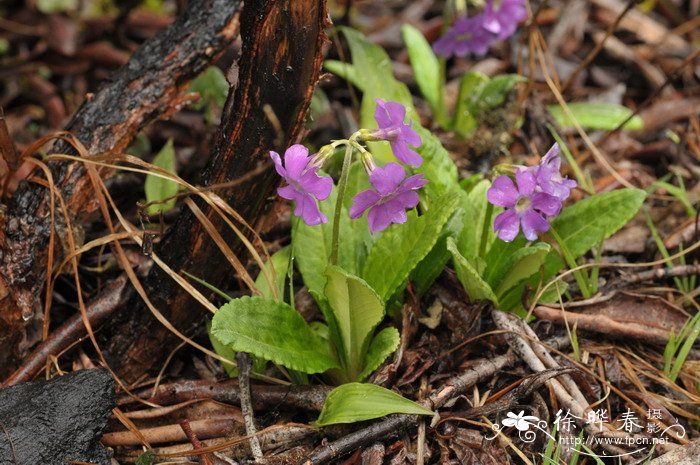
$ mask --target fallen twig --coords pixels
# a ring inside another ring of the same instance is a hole
[[[254,421],[254,414],[251,401],[250,383],[250,371],[252,366],[252,362],[248,354],[244,352],[237,352],[236,357],[238,373],[241,410],[244,420],[246,435],[250,437],[250,444],[253,457],[256,462],[260,462],[263,456],[259,440],[256,434],[257,430]]]

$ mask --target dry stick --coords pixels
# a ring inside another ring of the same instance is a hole
[[[6,379],[2,386],[6,387],[31,380],[43,369],[49,357],[58,355],[85,336],[87,332],[81,314],[77,313],[52,332],[50,337],[37,346],[20,367]],[[125,277],[120,277],[108,284],[103,292],[87,306],[87,313],[91,326],[98,327],[128,299],[132,292],[132,288],[125,286],[126,281]]]
[[[700,440],[696,440],[682,447],[677,448],[649,462],[648,465],[696,465],[700,464]]]
[[[180,426],[195,450],[200,449],[203,447],[202,443],[192,429],[188,420],[186,419],[180,423]],[[209,454],[203,454],[200,459],[200,463],[207,465],[214,465]]]
[[[182,95],[186,90],[190,80],[199,74],[227,48],[237,33],[239,2],[227,0],[196,0],[189,3],[187,11],[171,26],[143,44],[134,54],[129,63],[114,73],[98,92],[88,97],[66,128],[87,147],[91,155],[103,152],[119,152],[126,148],[141,129],[150,122],[176,110],[183,102]],[[19,345],[29,322],[21,318],[22,311],[32,314],[46,280],[48,257],[54,252],[56,261],[60,261],[61,247],[48,247],[53,230],[51,200],[48,189],[39,184],[23,183],[15,192],[1,223],[0,266],[0,378],[5,378],[19,362]],[[71,220],[83,218],[97,208],[96,197],[82,162],[49,162],[56,187],[67,201],[66,213]],[[67,144],[59,143],[54,146],[53,152],[73,152]]]
[[[627,275],[622,277],[625,282],[631,284],[648,281],[665,279],[673,277],[687,276],[696,274],[700,274],[700,264],[694,265],[680,265],[669,268],[660,268]]]
[[[350,434],[340,439],[322,446],[312,453],[302,464],[307,465],[320,465],[350,452],[356,449],[394,435],[411,426],[416,426],[419,415],[393,415],[368,427]],[[434,410],[439,408],[451,400],[465,392],[476,384],[489,378],[499,371],[516,363],[519,358],[516,354],[510,353],[496,357],[484,358],[473,361],[474,366],[460,375],[450,378],[441,388],[434,392],[424,401],[419,403],[425,407]],[[558,337],[546,342],[547,345],[563,348],[571,342],[565,337]]]
[[[246,435],[250,437],[250,445],[252,454],[256,462],[262,462],[263,456],[259,440],[256,434],[257,430],[255,425],[253,416],[254,414],[251,402],[250,385],[250,374],[252,362],[248,354],[244,352],[238,352],[236,356],[238,371],[241,410],[244,420]]]
[[[525,333],[527,337],[535,340],[539,339],[524,321],[516,316],[494,309],[491,313],[496,326],[508,332],[505,337],[511,347],[533,371],[538,372],[551,368],[561,368],[545,350],[543,346],[537,344],[538,349],[533,348],[527,339],[519,334]],[[586,418],[586,409],[590,405],[573,381],[561,381],[552,379],[547,381],[548,385],[552,388],[560,402],[577,418]],[[625,450],[610,445],[600,444],[607,450],[615,454],[627,454]],[[584,428],[593,436],[600,433],[594,424],[585,423]]]

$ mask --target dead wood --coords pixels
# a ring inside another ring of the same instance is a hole
[[[189,7],[173,25],[141,46],[134,54],[127,65],[122,68],[94,95],[89,95],[66,128],[79,139],[91,154],[123,151],[145,125],[176,110],[183,102],[182,94],[191,79],[199,74],[223,52],[237,34],[240,1],[218,0],[199,0],[191,2]],[[27,323],[40,307],[39,296],[46,279],[49,238],[52,230],[49,192],[44,186],[24,182],[17,190],[0,219],[0,379],[17,366],[20,342],[24,336]],[[82,163],[50,162],[49,166],[58,191],[65,199],[70,218],[78,220],[97,209],[96,197]],[[53,148],[54,153],[72,153],[71,147],[58,142]],[[54,249],[54,261],[61,258],[60,246]],[[57,220],[63,215],[56,213]]]
[[[268,150],[281,151],[299,138],[320,71],[327,38],[324,31],[328,24],[325,0],[270,0],[246,4],[241,15],[242,54],[239,65],[239,85],[229,93],[220,128],[215,136],[212,156],[199,181],[199,185],[211,185],[238,179],[269,161]],[[148,370],[158,366],[177,341],[176,336],[154,318],[138,298],[111,322],[113,336],[107,347],[116,368],[126,380],[132,381]],[[156,249],[158,256],[177,272],[186,271],[219,288],[230,284],[233,270],[203,225],[189,208],[182,212],[169,232]],[[143,284],[151,301],[176,329],[191,335],[193,327],[204,320],[203,310],[188,293],[158,267],[154,266]],[[279,180],[271,166],[233,189],[219,193],[221,197],[250,224],[255,224]],[[198,206],[239,257],[245,250],[221,217],[201,201]]]
[[[153,396],[153,388],[147,388],[135,394],[140,398],[159,405],[170,405],[195,399],[211,399],[221,402],[240,405],[239,389],[238,380],[233,379],[219,382],[212,382],[203,380],[178,382],[160,385]],[[250,384],[252,405],[255,410],[281,409],[320,411],[328,394],[333,389],[329,386],[315,385],[297,385],[283,386]],[[133,403],[134,399],[128,395],[118,400],[118,405],[122,406]]]

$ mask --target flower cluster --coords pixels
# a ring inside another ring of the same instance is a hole
[[[487,199],[492,204],[506,209],[494,219],[494,226],[499,238],[507,242],[514,240],[521,228],[527,240],[536,240],[539,233],[545,232],[550,228],[549,219],[559,214],[562,207],[562,202],[570,195],[570,191],[577,186],[576,181],[563,177],[560,172],[561,162],[558,143],[554,145],[541,160],[539,165],[532,167],[519,167],[515,174],[515,184],[510,177],[503,175],[496,178],[487,193]]]
[[[411,122],[405,124],[406,108],[398,102],[388,102],[378,99],[376,103],[375,118],[379,127],[373,130],[363,129],[359,131],[348,140],[338,141],[323,148],[315,155],[309,155],[308,149],[302,145],[294,145],[286,149],[283,162],[278,152],[269,151],[277,172],[286,182],[285,186],[278,188],[278,195],[295,203],[294,215],[301,217],[307,225],[316,225],[327,222],[328,218],[320,211],[318,202],[329,198],[334,183],[329,176],[321,176],[317,173],[337,145],[344,143],[360,150],[364,166],[368,173],[371,188],[359,193],[353,197],[349,214],[352,219],[360,218],[367,210],[369,230],[374,233],[384,230],[392,223],[405,223],[407,219],[406,210],[416,207],[420,201],[416,191],[428,183],[421,174],[406,177],[406,170],[399,163],[391,162],[382,167],[377,167],[368,152],[359,145],[359,141],[388,141],[396,158],[407,165],[418,168],[423,161],[420,155],[411,148],[421,146],[421,137],[411,128]]]
[[[463,57],[471,53],[481,56],[485,55],[490,47],[495,41],[506,39],[514,33],[519,23],[527,17],[525,0],[487,0],[483,11],[476,16],[458,18],[447,32],[434,43],[433,47],[435,52],[447,58],[454,56]]]

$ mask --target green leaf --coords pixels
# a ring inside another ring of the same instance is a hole
[[[274,286],[276,287],[278,300],[284,301],[285,289],[285,279],[289,268],[291,253],[291,246],[285,246],[272,255],[269,260],[263,263],[268,276],[275,280]],[[255,283],[262,296],[273,300],[274,296],[268,278],[265,273],[261,270],[256,279]]]
[[[382,417],[386,415],[400,413],[405,414],[434,415],[431,411],[389,390],[373,384],[353,383],[348,383],[334,389],[328,396],[318,419],[313,425],[318,426],[324,426],[342,423],[352,423]]]
[[[435,201],[429,210],[422,216],[416,217],[415,212],[410,212],[407,224],[395,224],[384,231],[371,250],[366,262],[362,276],[384,301],[388,300],[406,281],[409,275],[416,266],[431,250],[439,238],[443,228],[456,207],[457,201],[456,196],[447,195]]]
[[[414,27],[408,24],[404,24],[401,29],[404,42],[405,42],[416,82],[422,94],[431,106],[434,115],[438,115],[441,107],[442,92],[440,64],[430,45],[421,32]]]
[[[334,212],[338,189],[334,186],[331,194],[327,200],[319,203],[320,211],[328,217],[329,222],[315,226],[307,226],[301,218],[292,218],[292,243],[295,261],[296,265],[302,276],[304,283],[312,294],[322,294],[326,283],[325,271],[330,259]],[[356,254],[353,238],[353,227],[346,208],[342,208],[339,233],[339,266],[350,271],[355,270]]]
[[[353,64],[335,60],[324,60],[324,68],[328,71],[348,81],[363,92],[365,88],[363,80],[360,75],[356,72],[356,68]]]
[[[507,273],[495,284],[495,293],[499,298],[511,289],[523,283],[528,278],[538,273],[545,260],[546,257],[551,248],[547,243],[539,242],[529,247],[523,248],[512,254],[508,261]]]
[[[400,336],[398,330],[393,327],[387,327],[382,330],[372,339],[365,357],[364,368],[358,377],[358,380],[362,381],[374,372],[391,354],[395,352],[399,345],[400,341]]]
[[[152,174],[147,174],[145,182],[145,194],[147,202],[155,202],[167,199],[175,196],[178,192],[178,183]],[[169,139],[153,160],[152,164],[171,173],[175,173],[176,169],[175,164],[175,154],[172,139]],[[159,212],[166,212],[174,207],[177,198],[173,198],[161,203],[156,203],[148,206],[147,210],[149,214],[156,214]]]
[[[78,10],[78,0],[37,0],[36,6],[39,11],[44,14],[50,14],[62,12],[74,12]]]
[[[190,85],[189,92],[200,94],[200,100],[192,104],[193,108],[199,110],[203,108],[207,105],[215,105],[219,108],[223,108],[225,104],[229,89],[229,84],[223,72],[216,66],[210,66],[209,68],[193,80]]]
[[[346,262],[343,268],[353,274],[358,275],[366,262],[367,256],[373,245],[377,237],[370,233],[367,221],[366,215],[364,215],[356,220],[350,221],[350,233],[344,236],[341,234],[340,241],[350,241],[349,250],[352,250],[350,259],[354,258],[354,263],[350,262]],[[357,194],[371,187],[369,182],[368,175],[361,161],[357,160],[351,164],[346,185],[346,192],[344,200],[345,207],[349,210],[352,205],[352,198]]]
[[[634,217],[641,207],[646,197],[644,189],[626,188],[609,192],[597,194],[574,204],[564,209],[559,216],[552,221],[552,226],[566,244],[574,259],[580,257],[601,241],[606,239],[623,227],[626,223]]]
[[[486,232],[487,236],[484,240],[486,241],[486,249],[492,243],[495,236],[493,232],[492,224],[493,208],[488,216],[489,211],[486,194],[491,185],[490,181],[482,180],[472,187],[469,194],[461,196],[460,203],[465,210],[465,226],[462,230],[457,240],[458,248],[461,254],[478,269],[476,258],[480,258],[480,248],[482,240],[482,235]],[[484,227],[485,222],[488,224],[486,230]]]
[[[505,74],[503,75],[499,75],[491,79],[484,87],[479,97],[479,106],[493,109],[504,103],[508,95],[517,83],[526,81],[525,77],[515,74]]]
[[[360,278],[353,276],[336,266],[330,266],[325,270],[328,279],[325,289],[325,295],[332,311],[343,343],[342,348],[345,373],[349,380],[356,380],[363,370],[364,360],[372,333],[383,318],[385,313],[384,306],[380,298],[368,284]],[[342,351],[340,346],[337,351]]]
[[[618,104],[599,102],[575,102],[566,104],[573,116],[580,126],[585,128],[610,131],[614,129],[631,115],[633,114],[632,110]],[[561,127],[568,128],[574,128],[573,122],[560,106],[556,105],[548,106],[548,111]],[[632,130],[638,130],[643,129],[643,120],[638,115],[634,115],[622,128]]]
[[[207,322],[209,338],[215,353],[229,360],[234,361],[236,358],[236,352],[222,342],[211,333],[211,322]],[[238,375],[237,366],[231,363],[221,362],[222,365],[228,376],[232,378]]]
[[[465,217],[463,208],[458,207],[443,230],[442,234],[428,255],[416,266],[411,275],[410,280],[414,285],[414,291],[418,296],[422,296],[430,287],[436,278],[441,274],[445,267],[451,256],[446,247],[446,242],[448,237],[457,237],[464,228],[464,223]],[[457,191],[458,196],[466,197],[466,193],[461,190]],[[465,204],[460,199],[460,204]]]
[[[136,461],[136,465],[152,465],[154,462],[156,454],[152,450],[148,450],[139,455]]]
[[[456,275],[458,279],[463,286],[471,301],[485,300],[489,300],[498,306],[498,301],[492,289],[481,277],[475,268],[470,264],[468,260],[461,255],[456,246],[454,239],[448,237],[447,242],[447,249],[452,253]]]
[[[423,189],[429,201],[436,200],[445,194],[458,192],[459,188],[457,168],[438,138],[433,133],[414,122],[413,129],[421,136],[422,144],[416,150],[424,159],[423,164],[418,168],[414,169],[414,173],[423,173],[429,182]]]
[[[460,82],[457,103],[452,122],[452,129],[465,138],[470,136],[477,126],[475,102],[481,94],[484,88],[490,79],[483,73],[476,71],[471,71],[462,76]]]
[[[339,366],[337,360],[326,342],[313,331],[299,313],[283,302],[257,297],[241,297],[223,305],[213,317],[211,331],[212,335],[235,352],[246,352],[295,370],[310,374],[323,372]]]

